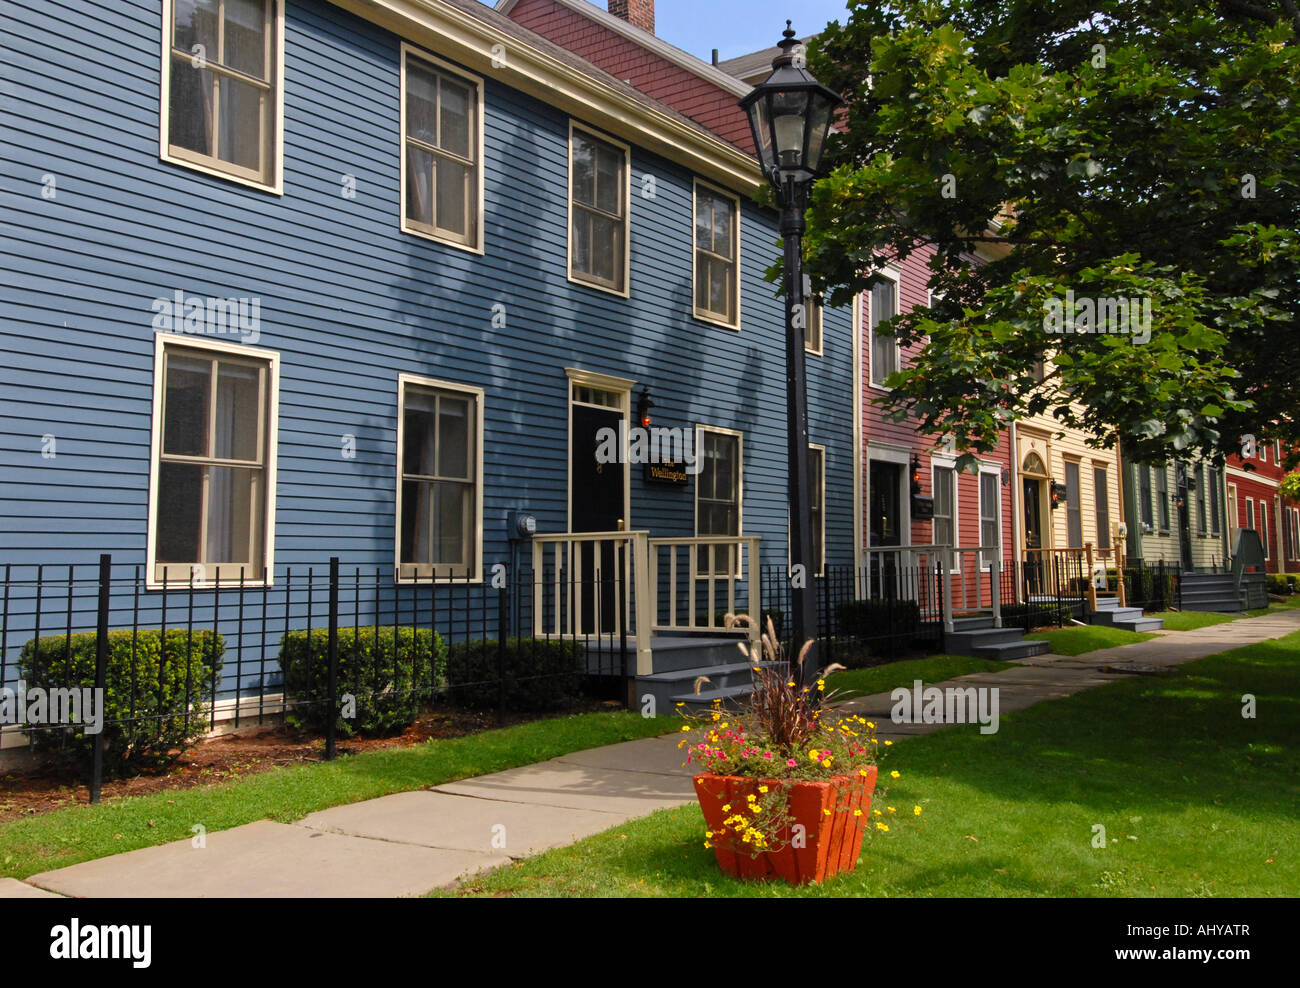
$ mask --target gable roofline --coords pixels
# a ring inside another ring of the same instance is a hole
[[[731,188],[751,195],[766,184],[756,159],[687,118],[604,71],[473,0],[329,0],[334,5],[514,89],[524,92],[581,120]]]
[[[751,91],[751,86],[705,61],[660,39],[655,35],[634,26],[585,0],[552,0],[556,3],[618,34],[677,66],[738,97],[743,97]],[[503,15],[509,15],[519,0],[498,0],[495,9]]]

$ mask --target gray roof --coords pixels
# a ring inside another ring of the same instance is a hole
[[[756,85],[764,80],[772,72],[772,62],[782,52],[779,47],[773,46],[752,53],[720,61],[717,67],[724,72],[752,85]],[[801,44],[807,44],[815,35],[799,39]]]

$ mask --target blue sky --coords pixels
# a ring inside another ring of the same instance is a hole
[[[721,59],[731,58],[774,45],[780,38],[787,19],[792,19],[794,28],[801,37],[815,33],[832,20],[843,22],[847,19],[846,0],[701,0],[656,0],[656,34],[662,39],[708,62],[713,48],[719,49]],[[605,7],[605,0],[593,0],[596,6]]]

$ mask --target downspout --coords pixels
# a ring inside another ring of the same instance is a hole
[[[1016,576],[1016,590],[1017,602],[1021,602],[1021,586],[1023,582],[1019,577],[1019,566],[1022,558],[1021,519],[1019,472],[1018,437],[1017,421],[1013,420],[1010,425],[1009,469],[1010,473],[1009,484],[1011,492],[1011,515],[1013,540],[1013,572]]]

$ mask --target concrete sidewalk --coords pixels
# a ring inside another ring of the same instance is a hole
[[[633,741],[567,755],[541,763],[439,786],[327,809],[289,825],[264,821],[206,835],[206,847],[196,848],[187,840],[112,856],[33,876],[25,882],[0,881],[0,899],[57,894],[82,897],[381,897],[419,895],[463,877],[590,836],[659,809],[694,803],[694,789],[675,736]],[[1133,675],[1147,673],[1300,630],[1300,609],[1161,636],[1151,641],[1067,657],[1048,654],[1019,661],[1015,669],[959,677],[948,684],[998,687],[1001,714]],[[878,720],[877,736],[883,739],[928,733],[944,725],[891,724],[888,692],[850,701],[845,706]]]

